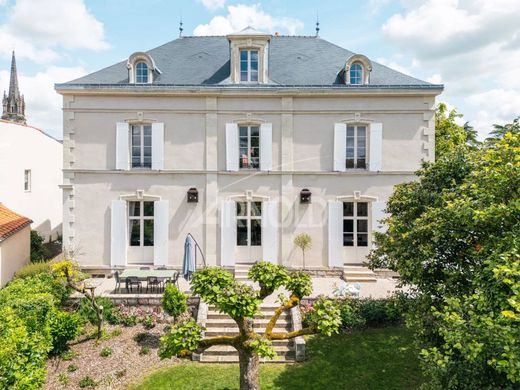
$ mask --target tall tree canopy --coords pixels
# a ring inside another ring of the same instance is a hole
[[[463,126],[456,123],[456,119],[462,117],[463,115],[457,112],[455,109],[449,110],[445,103],[439,103],[436,110],[435,119],[436,135],[435,139],[436,145],[435,149],[437,158],[441,157],[446,154],[452,151],[461,145],[466,145],[470,147],[475,147],[479,145],[479,142],[477,138],[477,133],[472,126],[471,127],[467,121]]]
[[[417,181],[397,186],[387,205],[387,211],[392,215],[386,219],[388,230],[385,234],[376,233],[377,248],[370,255],[371,267],[386,267],[399,272],[402,281],[417,298],[407,323],[415,328],[422,351],[425,372],[430,379],[427,388],[436,389],[518,389],[520,385],[520,138],[519,132],[507,132],[498,140],[474,150],[459,142],[464,135],[456,130],[453,137],[444,138],[436,145],[441,148],[437,162],[425,164],[419,172]],[[454,128],[449,123],[452,112],[447,116],[442,115],[440,133],[445,134]]]

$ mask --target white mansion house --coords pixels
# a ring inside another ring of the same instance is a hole
[[[314,269],[363,264],[372,244],[372,232],[379,229],[386,202],[396,184],[412,180],[422,160],[434,160],[434,98],[442,92],[442,85],[435,85],[407,76],[315,36],[273,36],[250,28],[227,36],[182,37],[146,52],[132,53],[129,59],[76,80],[55,86],[63,98],[64,124],[63,245],[84,268],[107,272],[112,268],[146,264],[181,267],[186,234],[191,233],[203,249],[207,264],[233,268],[235,264],[264,260],[293,267],[302,267],[301,255],[292,242],[298,233],[309,233],[313,246],[307,253],[306,265]]]

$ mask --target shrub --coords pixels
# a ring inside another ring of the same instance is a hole
[[[77,356],[77,353],[69,349],[64,351],[60,354],[60,358],[65,361],[70,361]]]
[[[112,355],[112,349],[108,347],[105,347],[101,350],[100,355],[102,357],[107,357],[111,355]]]
[[[53,274],[48,272],[42,272],[37,274],[15,279],[9,283],[6,287],[0,290],[0,306],[7,304],[7,305],[15,298],[19,298],[23,299],[34,294],[50,294],[55,300],[56,305],[61,305],[66,302],[70,294],[70,289],[67,288],[64,282],[63,278],[57,277]]]
[[[66,386],[67,386],[69,382],[69,378],[67,374],[63,373],[60,373],[58,376],[58,381],[61,385]]]
[[[73,372],[77,371],[78,367],[76,365],[72,364],[71,364],[67,367],[67,371],[69,372]]]
[[[147,339],[148,335],[147,333],[141,332],[139,333],[137,333],[133,338],[134,341],[138,343],[144,342]]]
[[[148,316],[143,319],[142,323],[145,329],[151,329],[155,327],[156,325],[156,319],[152,316]]]
[[[80,380],[78,384],[80,388],[93,388],[97,386],[97,383],[89,376],[85,376]]]
[[[35,262],[40,261],[44,259],[44,250],[43,246],[44,238],[40,236],[40,234],[36,231],[31,231],[30,234],[30,258],[31,262]]]
[[[139,355],[147,355],[149,354],[151,350],[149,346],[142,346],[140,350]]]
[[[113,302],[110,298],[104,297],[97,297],[95,302],[99,305],[103,307],[103,319],[108,322],[112,324],[119,324],[120,320],[117,309],[114,306]],[[93,325],[97,325],[97,320],[96,313],[89,299],[88,300],[86,297],[81,299],[78,310],[78,312],[84,320],[89,322]]]
[[[21,268],[15,273],[14,278],[23,278],[36,275],[42,273],[51,273],[51,267],[50,262],[40,261],[38,262],[29,263]]]
[[[67,342],[75,339],[81,333],[81,329],[83,325],[83,322],[79,314],[55,310],[50,319],[50,328],[53,345],[53,353],[61,352],[67,348]]]
[[[187,296],[180,291],[176,286],[172,284],[168,284],[165,289],[162,300],[162,306],[166,313],[175,318],[179,316],[184,313],[187,309]]]

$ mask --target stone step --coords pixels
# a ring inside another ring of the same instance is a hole
[[[238,363],[239,359],[238,355],[209,355],[203,354],[200,359],[200,363]],[[260,361],[262,363],[281,363],[294,362],[295,358],[294,352],[290,352],[285,355],[279,356],[277,358],[270,360],[261,358]]]
[[[219,346],[214,346],[204,351],[204,355],[209,356],[214,356],[218,355],[223,356],[237,355],[236,349],[230,346],[222,345],[217,345]],[[283,345],[276,345],[272,347],[278,355],[284,355],[291,352],[294,352],[294,348],[292,345],[287,344]]]
[[[352,283],[356,282],[373,283],[377,282],[377,278],[374,276],[375,277],[363,276],[351,276],[345,275],[344,278],[346,282]]]
[[[239,334],[238,329],[239,328],[228,328],[212,327],[210,328],[206,328],[205,332],[205,336],[207,337],[222,336],[235,336]],[[273,329],[273,333],[284,333],[289,331],[289,329],[281,328],[277,327]]]
[[[236,326],[235,321],[228,317],[229,318],[214,318],[206,320],[206,327],[214,326],[231,327]],[[276,323],[279,327],[291,326],[292,324],[290,320],[286,318],[287,319],[278,319]],[[253,324],[256,326],[266,326],[270,320],[266,319],[255,319]]]
[[[213,313],[208,313],[207,318],[207,320],[218,319],[229,319],[230,317],[226,314],[215,312],[211,312]],[[270,313],[272,314],[265,314],[259,315],[254,317],[255,321],[262,320],[266,321],[266,322],[271,318],[274,313]],[[279,321],[286,321],[290,322],[291,318],[289,313],[282,313],[279,318]]]

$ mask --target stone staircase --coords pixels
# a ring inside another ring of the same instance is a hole
[[[360,282],[377,282],[377,278],[375,273],[367,267],[360,265],[345,265],[343,275],[345,281],[349,283]]]
[[[207,309],[207,314],[205,320],[205,336],[210,337],[222,335],[226,335],[233,336],[238,335],[238,328],[235,322],[226,314],[218,312],[213,305],[209,305]],[[231,363],[238,362],[238,353],[232,346],[214,346],[206,350],[200,357],[201,362],[214,362]],[[274,340],[273,347],[278,355],[278,359],[270,360],[261,359],[261,361],[276,363],[293,362],[296,357],[294,340]],[[263,333],[270,319],[278,306],[274,300],[276,298],[268,298],[260,307],[261,314],[254,317],[254,330],[260,333]],[[292,320],[290,312],[283,312],[278,320],[273,332],[287,332],[292,330]],[[235,264],[235,279],[240,282],[254,285],[254,283],[246,277],[252,264]]]
[[[212,337],[222,335],[233,336],[238,335],[238,328],[235,322],[226,314],[218,312],[214,306],[209,305],[207,314],[205,336]],[[206,350],[200,357],[200,362],[238,362],[238,355],[236,351],[232,346],[214,346]],[[294,340],[275,340],[272,345],[278,355],[277,359],[265,361],[275,363],[282,363],[295,360]],[[261,306],[261,314],[255,317],[254,322],[254,329],[258,332],[263,332],[269,320],[278,306],[268,304]],[[290,331],[292,327],[291,316],[289,312],[284,312],[280,317],[277,322],[274,332],[285,332]]]

